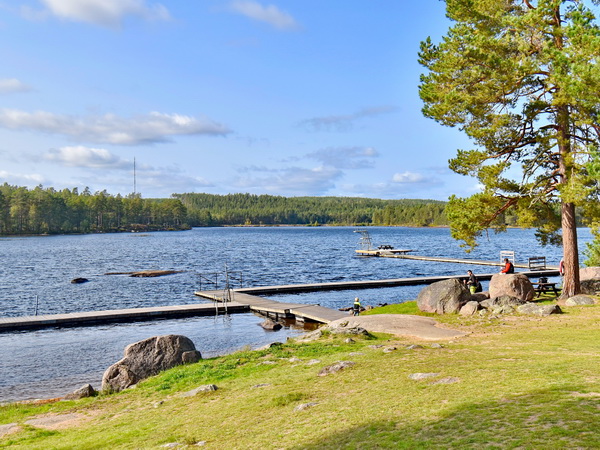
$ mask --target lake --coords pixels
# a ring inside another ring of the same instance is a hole
[[[396,278],[419,276],[464,274],[468,268],[479,274],[498,271],[490,267],[384,258],[355,257],[360,237],[353,227],[232,227],[227,228],[199,228],[182,232],[169,232],[64,236],[14,237],[0,238],[0,250],[3,260],[0,270],[0,317],[58,313],[199,303],[205,301],[192,294],[201,287],[199,274],[207,275],[228,270],[241,273],[244,286],[255,286]],[[205,358],[227,353],[248,345],[256,347],[299,334],[304,330],[288,326],[278,332],[266,332],[259,325],[262,319],[252,314],[241,314],[228,317],[207,317],[81,328],[54,329],[0,334],[0,402],[31,398],[61,396],[89,382],[98,389],[103,371],[122,356],[123,348],[128,344],[151,336],[163,334],[182,334],[190,337]],[[559,264],[561,248],[538,246],[532,230],[513,229],[498,235],[493,233],[480,240],[480,246],[467,256],[446,228],[368,227],[374,245],[389,244],[396,248],[413,249],[418,255],[497,260],[502,249],[515,251],[517,261],[526,261],[529,256],[546,256],[549,264]],[[354,297],[359,295],[364,305],[401,302],[415,298],[422,285],[357,291],[338,291],[269,296],[277,300],[300,303],[316,303],[333,308],[350,306]],[[149,269],[182,271],[176,274],[154,278],[142,278],[105,274],[137,271]],[[589,229],[579,229],[580,250],[592,237]],[[86,284],[72,284],[71,280],[80,277],[90,279]]]

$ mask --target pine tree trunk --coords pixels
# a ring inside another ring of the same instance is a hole
[[[564,269],[564,277],[561,297],[568,298],[580,293],[579,260],[577,240],[577,232],[575,216],[575,207],[573,203],[569,203],[563,202],[561,206],[562,220],[562,233],[563,247]]]

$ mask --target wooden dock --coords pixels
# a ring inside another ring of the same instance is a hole
[[[321,283],[268,286],[241,288],[233,290],[236,294],[241,293],[256,295],[268,295],[288,293],[295,293],[325,291],[338,290],[351,290],[370,289],[399,286],[420,285],[424,285],[452,278],[465,279],[469,276],[465,274],[463,275],[454,275],[432,276],[406,278],[374,280],[331,282]],[[525,271],[517,272],[532,278],[558,276],[559,272],[558,269],[546,269],[548,270]],[[478,280],[490,280],[497,272],[482,274],[476,273]]]
[[[298,321],[311,321],[321,323],[327,323],[342,318],[347,317],[348,313],[328,308],[315,304],[283,303],[255,295],[249,294],[242,289],[235,289],[233,292],[234,301],[248,306],[250,310],[258,313],[262,315],[276,319],[295,319]],[[194,295],[220,302],[223,302],[223,290],[218,291],[197,291]]]
[[[0,318],[0,332],[59,327],[77,327],[111,323],[145,321],[183,317],[206,316],[229,313],[256,312],[266,316],[277,318],[294,318],[299,321],[311,321],[321,323],[328,323],[334,320],[347,317],[348,313],[342,312],[315,304],[284,303],[265,298],[260,295],[338,290],[354,290],[413,285],[424,285],[451,278],[466,279],[467,275],[453,275],[373,280],[253,287],[233,289],[233,301],[223,304],[223,291],[197,291],[195,295],[215,301],[215,305],[208,303],[183,305],[84,312],[61,314]],[[519,272],[531,278],[558,276],[559,272],[556,268],[547,270],[525,271]],[[476,274],[479,280],[488,280],[498,272],[484,274]]]
[[[413,250],[384,250],[374,249],[372,250],[356,250],[356,252],[359,256],[372,257],[380,257],[404,259],[425,261],[453,263],[503,267],[505,262],[499,261],[480,260],[470,259],[465,259],[446,257],[438,257],[414,255],[407,254]],[[513,267],[520,268],[529,269],[529,262],[523,263],[515,262]],[[558,266],[546,266],[547,270],[554,270],[558,271]]]
[[[28,330],[58,327],[77,327],[111,323],[144,321],[197,316],[208,316],[229,313],[249,312],[249,305],[229,301],[228,305],[196,304],[114,310],[95,311],[48,315],[27,316],[0,318],[0,332],[20,330]]]

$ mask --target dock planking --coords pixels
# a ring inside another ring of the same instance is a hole
[[[497,261],[481,260],[444,257],[440,257],[416,255],[407,254],[413,250],[356,250],[356,252],[359,256],[372,257],[381,257],[414,260],[436,262],[453,263],[477,265],[488,266],[495,266],[502,267],[505,263],[502,261]],[[530,269],[529,262],[525,263],[514,262],[514,267],[519,268]],[[558,266],[547,266],[547,270],[553,270],[558,271]]]
[[[236,303],[248,304],[250,310],[265,316],[277,319],[284,318],[293,318],[297,320],[304,321],[308,320],[320,323],[327,323],[342,318],[347,317],[348,313],[343,312],[313,304],[285,303],[276,301],[263,297],[242,292],[242,289],[236,289],[232,291]],[[205,298],[209,298],[218,301],[222,301],[223,295],[223,291],[196,291],[195,295]]]
[[[60,314],[0,318],[0,332],[60,327],[76,327],[123,322],[132,322],[185,317],[204,316],[219,314],[245,312],[249,311],[248,305],[230,301],[227,305],[196,304],[114,310],[94,311]]]
[[[196,291],[195,295],[217,302],[217,304],[206,303],[156,307],[82,312],[61,314],[0,318],[0,332],[46,328],[75,327],[124,322],[146,321],[182,317],[204,316],[231,313],[237,313],[253,311],[271,317],[283,317],[325,323],[349,316],[346,313],[314,304],[283,303],[260,296],[271,294],[308,292],[334,290],[353,290],[400,286],[429,284],[451,278],[465,279],[466,275],[446,276],[437,276],[376,280],[336,282],[242,288],[233,290],[234,301],[222,304],[223,291]],[[532,278],[554,276],[558,276],[560,272],[556,269],[539,270],[518,272]],[[488,280],[498,272],[486,274],[476,274],[479,280]]]
[[[405,278],[376,280],[348,281],[304,284],[252,287],[235,289],[234,291],[236,296],[241,293],[254,295],[256,296],[263,295],[289,293],[316,292],[316,291],[372,289],[386,287],[417,285],[424,285],[452,278],[465,279],[469,276],[465,275],[448,275]],[[546,270],[524,271],[518,272],[531,278],[555,276],[559,275],[558,269],[548,269]],[[499,272],[492,272],[494,273],[476,274],[479,280],[488,280]]]

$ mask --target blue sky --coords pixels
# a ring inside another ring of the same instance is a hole
[[[290,196],[311,195],[446,199],[450,194],[471,195],[476,189],[476,181],[451,173],[446,164],[459,148],[469,148],[469,142],[457,129],[449,129],[422,117],[417,85],[422,69],[416,60],[420,41],[429,36],[438,41],[450,25],[444,15],[444,3],[437,0],[414,2],[399,0],[268,0],[174,0],[161,3],[147,0],[0,0],[0,183],[30,187],[79,188],[125,195],[133,192],[133,163],[135,158],[137,191],[147,198],[186,192],[228,193],[241,192]]]

